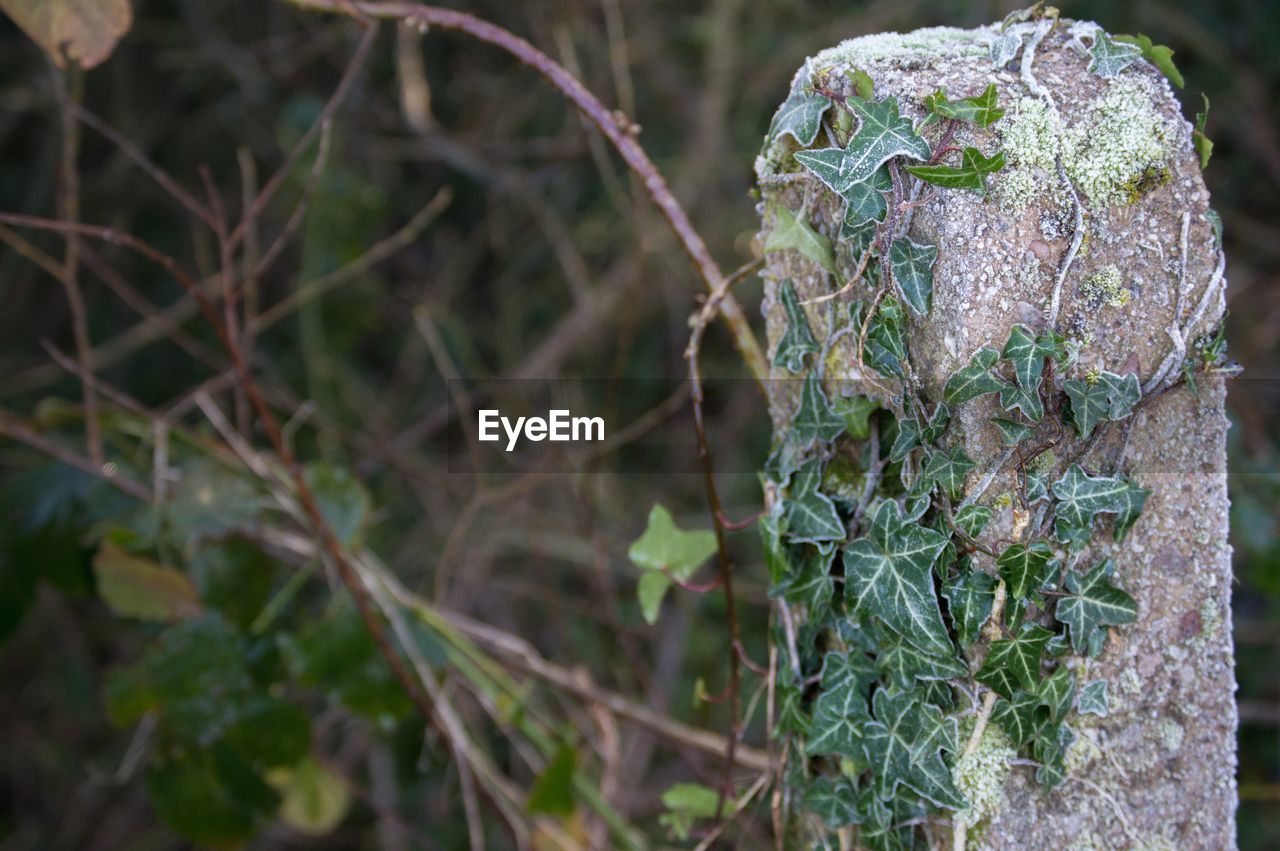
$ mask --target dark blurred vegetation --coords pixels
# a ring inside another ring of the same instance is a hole
[[[687,526],[706,526],[687,411],[680,407],[688,320],[701,286],[638,183],[558,95],[508,56],[454,34],[401,32],[384,25],[365,69],[337,116],[296,237],[247,296],[246,310],[268,318],[251,345],[253,367],[344,542],[376,552],[407,587],[443,606],[525,639],[561,667],[689,724],[725,732],[727,713],[694,695],[723,684],[726,644],[720,595],[671,595],[657,627],[641,620],[626,550],[656,500]],[[209,410],[222,410],[232,431],[251,420],[225,378],[230,367],[211,331],[165,271],[114,245],[85,241],[80,274],[98,375],[105,454],[117,472],[170,495],[142,503],[17,441],[0,442],[0,677],[0,848],[163,848],[185,844],[164,822],[215,845],[250,836],[253,847],[464,848],[467,827],[448,746],[420,720],[361,628],[329,567],[282,544],[271,494],[224,445]],[[1276,478],[1280,259],[1279,3],[1196,2],[1065,3],[1064,15],[1096,19],[1113,32],[1141,32],[1176,49],[1188,117],[1212,100],[1208,131],[1217,146],[1205,176],[1226,225],[1231,351],[1246,369],[1230,390],[1235,603],[1241,709],[1241,846],[1280,845],[1280,479]],[[759,139],[795,68],[814,51],[860,33],[997,20],[1019,3],[889,0],[875,2],[572,0],[518,3],[481,0],[466,7],[530,39],[642,126],[641,138],[726,270],[751,260],[757,216],[748,192]],[[84,103],[203,200],[202,167],[232,213],[276,168],[331,95],[360,33],[350,20],[306,14],[276,2],[145,0],[115,56],[85,76]],[[470,377],[598,377],[581,408],[675,433],[662,474],[606,455],[556,475],[451,475],[448,374]],[[551,794],[558,757],[509,737],[523,713],[558,716],[561,736],[621,817],[659,838],[660,793],[682,780],[715,785],[719,758],[670,743],[553,691],[501,706],[451,674],[444,678],[473,736],[517,783]],[[0,407],[71,452],[86,453],[71,317],[60,283],[6,242],[0,256]],[[58,103],[65,84],[41,52],[8,22],[0,25],[0,209],[54,217],[63,130]],[[83,220],[138,234],[206,277],[219,265],[214,238],[104,137],[85,127],[80,165]],[[181,569],[199,595],[200,617],[121,617],[100,562],[132,557]],[[767,453],[768,419],[750,381],[713,384],[709,427],[721,469],[751,471]],[[766,655],[765,575],[754,532],[735,534],[745,643],[756,659]],[[289,220],[316,158],[310,147],[258,224],[263,251]],[[704,373],[725,379],[746,374],[720,328],[704,348]],[[729,833],[742,848],[766,844],[768,797],[754,803]],[[754,475],[725,475],[729,514],[746,517],[760,504]],[[300,785],[314,812],[279,822],[271,814]],[[326,793],[352,800],[340,827],[324,825]],[[23,231],[34,248],[61,259],[60,236]],[[598,816],[587,814],[564,829],[602,838]],[[737,294],[755,318],[760,286],[748,280]],[[757,710],[746,739],[760,746],[766,723]],[[492,844],[508,842],[497,816],[488,813]],[[423,654],[438,663],[437,638],[422,637]]]

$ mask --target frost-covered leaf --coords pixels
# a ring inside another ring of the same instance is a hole
[[[1142,49],[1136,45],[1113,40],[1110,36],[1099,30],[1095,36],[1091,50],[1092,58],[1087,70],[1105,78],[1114,77],[1142,56]]]
[[[1101,627],[1126,625],[1135,621],[1137,616],[1137,603],[1129,594],[1111,584],[1113,565],[1110,559],[1106,559],[1084,575],[1072,572],[1066,578],[1065,589],[1068,595],[1057,600],[1056,618],[1068,627],[1074,649],[1078,652],[1085,650],[1088,641]]]
[[[867,723],[871,721],[865,696],[853,683],[845,683],[842,687],[824,690],[815,703],[809,735],[805,748],[807,754],[837,755],[861,764],[865,762],[865,753],[863,748],[864,730]]]
[[[1071,545],[1073,549],[1078,549],[1088,542],[1091,525],[1094,518],[1101,513],[1119,514],[1131,510],[1130,482],[1120,478],[1092,477],[1086,474],[1078,464],[1072,464],[1061,478],[1053,483],[1052,491],[1058,502],[1056,507],[1055,534],[1058,540]]]
[[[1178,88],[1184,87],[1185,83],[1183,76],[1173,61],[1174,50],[1166,46],[1153,44],[1149,37],[1142,34],[1132,35],[1117,34],[1112,37],[1115,42],[1136,45],[1141,51],[1142,58],[1146,59],[1166,76]]]
[[[830,240],[825,236],[817,232],[806,222],[802,221],[788,208],[780,204],[773,207],[777,223],[766,240],[763,249],[765,253],[784,250],[795,250],[804,256],[816,262],[829,272],[835,273],[835,263]]]
[[[889,252],[890,267],[894,278],[897,282],[906,301],[917,314],[926,315],[930,308],[933,284],[932,268],[937,258],[938,251],[936,246],[918,244],[905,237],[893,241]]]
[[[1022,34],[1006,32],[993,37],[989,47],[989,57],[994,68],[1002,68],[1014,59],[1020,51],[1022,46]]]
[[[893,296],[885,297],[869,322],[864,356],[865,362],[880,373],[887,376],[902,376],[901,362],[906,356],[905,340],[903,335],[904,319],[902,307]],[[850,326],[860,330],[864,320],[865,305],[860,300],[850,306]]]
[[[1007,411],[1020,410],[1026,417],[1034,422],[1039,422],[1043,417],[1043,405],[1037,390],[1027,390],[1016,384],[1005,384],[1000,391],[1000,405]]]
[[[1000,355],[992,348],[983,348],[976,352],[967,366],[957,372],[947,381],[944,391],[944,397],[947,403],[953,407],[980,396],[999,391],[1005,384],[989,372]]]
[[[985,528],[993,517],[993,512],[990,507],[976,503],[960,507],[955,514],[955,521],[957,526],[967,535],[972,538],[976,538]]]
[[[844,419],[832,410],[823,391],[820,379],[812,371],[806,376],[803,386],[799,405],[792,421],[790,439],[798,445],[807,446],[816,439],[824,442],[832,440],[845,431],[846,425]]]
[[[866,181],[855,184],[843,195],[847,203],[840,239],[845,239],[845,229],[859,227],[869,222],[878,222],[883,220],[887,212],[887,201],[884,194],[892,188],[892,182],[888,167],[882,165]]]
[[[780,299],[786,316],[787,328],[779,342],[772,361],[775,366],[781,366],[794,373],[803,372],[805,355],[819,352],[819,346],[812,333],[806,313],[800,303],[790,278],[783,280],[779,290]]]
[[[869,694],[870,687],[878,678],[878,673],[872,661],[864,652],[856,648],[845,652],[834,651],[824,654],[820,685],[825,692],[852,687],[865,697]]]
[[[868,73],[860,69],[850,69],[845,72],[853,85],[853,89],[857,97],[865,101],[872,101],[874,93],[874,81]]]
[[[1006,410],[1019,409],[1034,422],[1039,422],[1043,415],[1043,405],[1038,395],[1045,359],[1057,350],[1049,338],[1042,337],[1038,339],[1023,325],[1017,324],[1012,327],[1009,338],[1001,354],[1014,367],[1017,385],[1003,387],[1000,403]]]
[[[897,155],[925,161],[931,154],[926,141],[916,133],[910,120],[900,116],[898,102],[894,97],[875,103],[869,103],[858,98],[850,98],[849,105],[861,119],[861,125],[844,149],[833,148],[796,152],[795,159],[835,192],[843,196],[856,184],[864,182],[887,160]]]
[[[677,528],[669,511],[660,504],[655,504],[650,511],[645,532],[633,542],[628,551],[628,556],[635,565],[645,571],[640,578],[637,590],[645,620],[654,624],[659,613],[661,602],[671,582],[671,577],[683,582],[691,578],[693,574],[716,550],[716,539],[713,532],[705,530],[688,531]]]
[[[1063,666],[1041,682],[1037,694],[1041,704],[1049,709],[1049,719],[1055,723],[1062,721],[1070,710],[1074,701],[1076,684],[1074,672]]]
[[[805,809],[818,816],[830,829],[835,830],[860,822],[857,804],[857,788],[850,778],[841,775],[833,778],[817,777],[805,792]]]
[[[1040,706],[1040,699],[1036,694],[1016,689],[1009,699],[998,698],[994,707],[991,718],[1008,736],[1015,747],[1019,747],[1034,736],[1037,710]]]
[[[962,645],[971,645],[978,639],[982,627],[990,617],[997,582],[994,578],[979,570],[968,569],[949,579],[943,584],[942,593],[946,599],[954,628]]]
[[[1029,546],[1021,544],[1014,544],[1006,548],[997,559],[999,574],[1004,581],[1010,597],[1014,599],[1023,599],[1042,587],[1052,576],[1057,567],[1051,548],[1042,541],[1035,541]]]
[[[956,751],[958,737],[955,718],[944,718],[937,707],[917,702],[911,693],[879,689],[873,697],[875,720],[865,726],[864,745],[879,797],[883,800],[892,798],[898,785],[903,785],[937,806],[963,810],[967,803],[954,786],[950,771],[941,757],[941,750]]]
[[[989,84],[981,94],[953,102],[949,100],[944,89],[940,88],[924,99],[925,107],[936,117],[944,119],[952,119],[972,123],[982,128],[986,128],[999,119],[1005,114],[1005,110],[997,106],[997,92],[994,84]]]
[[[1002,169],[1005,164],[1005,155],[1003,150],[996,152],[992,157],[985,157],[977,148],[969,146],[963,149],[960,166],[950,166],[941,164],[918,166],[907,166],[905,171],[926,182],[946,188],[967,189],[985,196],[986,188],[986,176]]]
[[[794,574],[770,592],[770,596],[781,597],[793,605],[804,605],[811,615],[826,607],[834,597],[834,580],[829,573],[836,553],[834,545],[829,544],[825,547],[807,546],[792,549],[792,561],[795,566]]]
[[[1001,432],[1003,444],[1007,446],[1016,446],[1033,435],[1034,431],[1032,427],[1012,419],[998,417],[991,420]]]
[[[962,491],[966,477],[976,464],[968,456],[961,447],[957,447],[948,452],[937,450],[930,450],[921,476],[923,485],[930,488],[936,483],[949,497],[956,499]]]
[[[875,667],[902,688],[913,688],[916,680],[943,680],[965,678],[969,670],[954,656],[940,656],[923,652],[901,638],[891,637],[884,642],[875,661]]]
[[[1025,471],[1023,484],[1028,504],[1033,504],[1039,501],[1048,499],[1048,488],[1044,478],[1041,474],[1029,471]]]
[[[822,479],[822,460],[815,458],[803,464],[796,473],[786,503],[785,514],[789,538],[794,542],[807,542],[814,543],[842,540],[845,536],[845,529],[831,499],[818,490]]]
[[[860,617],[872,616],[880,618],[887,626],[925,652],[945,656],[954,652],[940,613],[930,568],[947,544],[947,537],[927,527],[905,520],[896,502],[889,500],[881,504],[873,518],[869,536],[853,542],[844,551],[846,595],[854,615]]]
[[[1054,633],[1034,624],[1023,624],[1019,631],[1007,638],[993,641],[990,646],[986,660],[974,678],[987,685],[1003,697],[1010,698],[1018,689],[1036,691],[1040,675],[1040,664],[1045,646]]]
[[[798,91],[793,91],[780,107],[773,117],[768,132],[769,139],[774,140],[785,134],[791,135],[799,145],[806,147],[814,143],[820,129],[822,116],[831,107],[831,100],[825,96],[812,91],[806,91],[802,88]]]
[[[124,617],[155,621],[171,622],[198,615],[201,607],[195,589],[185,574],[146,557],[126,552],[110,540],[105,540],[93,558],[92,566],[99,596],[115,613]]]
[[[1099,679],[1088,682],[1081,688],[1077,704],[1077,711],[1081,714],[1091,714],[1104,717],[1109,713],[1109,705],[1106,680]]]
[[[1069,379],[1063,382],[1063,388],[1070,401],[1072,421],[1081,437],[1088,438],[1097,424],[1104,421],[1117,421],[1129,415],[1142,396],[1136,374],[1130,373],[1122,376],[1106,371],[1100,371],[1093,380],[1081,379]]]

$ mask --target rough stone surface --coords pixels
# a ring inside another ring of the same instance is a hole
[[[910,318],[909,347],[927,398],[982,346],[1001,348],[1014,322],[1044,328],[1060,267],[1074,236],[1074,204],[1052,165],[1059,156],[1080,196],[1085,231],[1082,247],[1062,285],[1056,328],[1081,349],[1076,375],[1092,368],[1137,372],[1144,383],[1171,351],[1170,323],[1186,326],[1202,299],[1208,304],[1187,340],[1216,328],[1224,308],[1223,285],[1206,295],[1219,260],[1211,227],[1203,216],[1209,203],[1188,124],[1167,81],[1150,65],[1139,61],[1109,80],[1088,72],[1088,59],[1071,42],[1091,26],[1062,23],[1039,44],[1027,79],[1018,66],[993,69],[987,46],[998,28],[926,30],[856,39],[817,55],[799,72],[822,74],[828,86],[850,90],[845,68],[866,71],[875,82],[875,99],[896,95],[904,115],[923,118],[922,98],[942,86],[953,99],[976,94],[994,82],[1007,115],[988,130],[963,130],[954,144],[1007,149],[1011,166],[992,178],[985,198],[971,191],[926,189],[909,231],[914,241],[939,245],[931,314]],[[1046,796],[1027,767],[1015,767],[1004,786],[1005,803],[970,833],[969,847],[1225,849],[1235,847],[1235,687],[1232,645],[1223,385],[1201,382],[1198,398],[1185,387],[1166,393],[1135,417],[1125,442],[1118,428],[1083,460],[1087,471],[1121,468],[1153,493],[1139,522],[1122,546],[1098,533],[1084,564],[1108,554],[1117,560],[1117,582],[1139,601],[1139,622],[1116,631],[1088,675],[1107,679],[1112,710],[1106,718],[1076,717],[1069,781]],[[791,278],[802,301],[839,290],[858,262],[837,238],[843,203],[795,165],[785,141],[757,160],[764,238],[776,222],[775,204],[805,211],[810,225],[833,240],[838,277],[791,250],[766,253],[766,319],[771,350],[786,327],[776,293],[781,279]],[[865,378],[851,366],[856,333],[843,332],[851,299],[870,300],[875,290],[860,284],[846,295],[806,308],[818,340],[831,339],[821,359],[829,393],[847,392],[839,380]],[[1005,452],[989,417],[999,413],[991,396],[962,404],[948,432],[978,463],[969,487]],[[1014,468],[1005,466],[980,500],[998,512],[984,538],[1008,537],[1013,519],[1005,501]],[[785,425],[794,409],[799,381],[777,381],[770,409],[776,425]],[[1079,445],[1057,450],[1049,471],[1056,478]],[[1184,216],[1188,222],[1185,271],[1181,260]]]

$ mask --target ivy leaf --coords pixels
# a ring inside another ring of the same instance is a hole
[[[910,120],[900,116],[896,98],[888,98],[876,104],[852,97],[848,105],[863,121],[844,149],[832,148],[797,152],[794,158],[833,191],[843,197],[856,184],[866,181],[884,162],[897,155],[925,161],[931,154],[926,141],[916,133]]]
[[[927,314],[930,308],[933,284],[932,275],[932,267],[936,260],[938,252],[936,246],[919,245],[908,238],[894,240],[891,246],[889,255],[890,267],[894,277],[897,281],[907,302],[916,313],[922,315]]]
[[[1036,771],[1036,779],[1047,789],[1052,789],[1066,780],[1065,757],[1067,750],[1074,739],[1074,732],[1065,724],[1051,724],[1045,723],[1038,731],[1033,747],[1033,756],[1042,764]]]
[[[874,616],[880,618],[888,627],[925,652],[942,656],[950,655],[954,651],[942,620],[931,572],[932,565],[946,546],[947,537],[931,529],[904,519],[897,503],[891,500],[882,503],[873,518],[869,536],[853,542],[844,551],[846,596],[856,617]]]
[[[1039,501],[1048,499],[1048,488],[1042,475],[1029,471],[1024,472],[1023,482],[1028,504],[1033,504]]]
[[[785,134],[790,134],[799,145],[806,147],[813,144],[820,129],[822,116],[831,107],[831,100],[824,95],[802,89],[793,91],[780,107],[773,117],[768,132],[769,139],[774,140]]]
[[[1040,704],[1048,708],[1050,720],[1055,723],[1062,721],[1070,710],[1075,699],[1076,682],[1074,672],[1064,666],[1059,668],[1054,674],[1041,681],[1037,694]]]
[[[853,85],[854,93],[860,98],[865,101],[872,100],[874,92],[874,81],[868,73],[860,69],[846,70],[846,74]]]
[[[949,101],[944,89],[940,88],[924,100],[925,107],[937,118],[960,120],[985,128],[1001,118],[1005,114],[1005,110],[996,106],[997,94],[995,85],[990,83],[980,95],[968,97],[956,102]]]
[[[844,419],[831,410],[819,379],[812,370],[805,379],[798,408],[792,422],[791,437],[797,445],[806,446],[813,442],[815,438],[824,442],[832,440],[845,431],[846,425]]]
[[[647,572],[641,576],[638,591],[645,620],[651,624],[656,621],[662,600],[671,582],[671,577],[683,582],[691,578],[694,573],[717,549],[715,534],[707,530],[686,531],[677,528],[669,511],[660,504],[655,504],[650,511],[645,532],[633,542],[628,551],[628,557],[638,567]]]
[[[769,572],[771,586],[778,586],[791,572],[792,566],[782,539],[784,524],[782,513],[783,504],[779,501],[773,504],[772,510],[761,518],[758,525],[766,562]]]
[[[1083,652],[1087,642],[1101,627],[1125,625],[1134,622],[1137,616],[1137,604],[1129,594],[1111,584],[1110,580],[1113,570],[1113,562],[1107,558],[1084,575],[1069,573],[1065,584],[1068,595],[1057,600],[1056,618],[1067,626],[1075,652]]]
[[[880,677],[871,659],[862,650],[854,649],[846,652],[831,651],[824,655],[821,679],[821,686],[824,691],[840,690],[851,686],[865,697],[869,694],[870,687]]]
[[[976,352],[967,366],[952,375],[945,385],[944,400],[953,407],[980,396],[998,391],[1004,386],[1003,382],[989,372],[1000,355],[993,349],[984,347]]]
[[[820,459],[814,458],[803,464],[796,473],[786,504],[785,515],[790,539],[794,542],[815,542],[843,540],[846,531],[831,499],[818,490],[822,477],[822,463]]]
[[[1053,346],[1044,337],[1038,340],[1023,325],[1017,324],[1012,329],[1001,355],[1013,365],[1017,384],[1013,386],[1006,385],[1001,391],[1000,403],[1007,411],[1018,407],[1032,422],[1038,422],[1043,416],[1043,407],[1038,394],[1045,358],[1053,353]]]
[[[1022,36],[1013,32],[994,36],[989,47],[989,56],[993,68],[1002,68],[1015,58],[1022,48]]]
[[[1092,714],[1103,718],[1109,713],[1109,705],[1106,680],[1098,679],[1086,683],[1081,689],[1077,704],[1077,711],[1081,714]]]
[[[830,240],[825,236],[816,232],[806,222],[799,220],[793,212],[784,205],[772,205],[778,223],[770,233],[763,247],[765,253],[784,250],[795,250],[804,256],[816,262],[829,272],[835,273],[835,263]]]
[[[991,718],[1008,736],[1015,747],[1020,747],[1034,735],[1037,710],[1041,704],[1038,695],[1017,689],[1009,699],[998,698],[992,713]]]
[[[863,744],[865,726],[871,721],[865,697],[852,682],[843,687],[823,691],[815,703],[810,733],[805,748],[807,755],[826,754],[842,756],[859,764],[866,762]]]
[[[886,376],[902,376],[901,361],[907,356],[903,332],[904,318],[901,306],[895,298],[889,296],[884,298],[879,308],[869,321],[864,357],[867,364]],[[863,323],[864,304],[860,300],[850,306],[850,323],[853,328],[860,329]]]
[[[1059,541],[1070,544],[1076,550],[1088,542],[1090,528],[1093,520],[1098,514],[1107,513],[1118,514],[1131,511],[1131,484],[1124,479],[1088,476],[1078,464],[1073,464],[1052,486],[1052,493],[1059,501],[1056,507],[1055,534]]]
[[[1015,544],[1008,547],[1001,553],[997,560],[999,574],[1005,582],[1009,595],[1014,599],[1025,599],[1033,592],[1040,589],[1049,580],[1057,566],[1051,548],[1042,541],[1037,541],[1028,546],[1021,544]]]
[[[841,239],[845,239],[845,230],[859,227],[869,222],[878,222],[884,220],[888,207],[885,193],[892,189],[892,182],[888,167],[881,165],[866,181],[854,184],[843,196],[847,203],[841,231]]]
[[[1127,533],[1137,521],[1143,509],[1145,502],[1151,491],[1128,481],[1128,488],[1123,499],[1123,505],[1118,511],[1114,522],[1113,535],[1114,539],[1117,543],[1122,542]]]
[[[1035,692],[1040,676],[1040,663],[1046,643],[1053,637],[1053,632],[1033,624],[1023,624],[1020,631],[1009,638],[992,641],[984,664],[975,676],[978,681],[987,685],[1003,697],[1009,698],[1019,689]]]
[[[927,460],[921,475],[923,483],[931,490],[936,483],[950,497],[954,499],[962,492],[966,476],[976,465],[959,446],[948,452],[930,449]]]
[[[990,507],[976,503],[960,507],[955,514],[955,521],[958,527],[967,535],[972,538],[979,536],[993,517],[993,512]]]
[[[1091,51],[1092,58],[1087,70],[1104,78],[1112,78],[1142,56],[1142,49],[1135,45],[1115,41],[1104,32],[1098,31],[1094,39]]]
[[[969,674],[965,665],[953,656],[940,656],[926,653],[899,638],[892,638],[885,642],[876,658],[875,667],[901,688],[913,688],[915,680],[932,681],[965,678]]]
[[[877,796],[883,800],[892,798],[897,787],[902,784],[935,805],[961,810],[968,804],[954,786],[950,771],[941,757],[940,750],[955,751],[958,737],[955,718],[944,718],[937,707],[917,702],[911,693],[881,689],[875,693],[873,701],[876,720],[866,725],[864,745],[872,774],[877,784]]]
[[[819,346],[812,333],[808,319],[795,291],[792,281],[788,278],[782,282],[779,292],[787,322],[787,329],[779,342],[772,361],[774,366],[781,366],[794,373],[803,372],[805,355],[819,352]]]
[[[834,596],[834,580],[830,574],[830,569],[834,560],[835,546],[829,545],[824,548],[813,546],[803,546],[803,554],[797,558],[798,564],[794,574],[780,585],[770,591],[770,596],[781,597],[793,605],[804,605],[811,616],[828,605]]]
[[[1019,444],[1033,435],[1034,431],[1032,427],[1012,419],[996,417],[991,420],[1001,432],[1003,445],[1014,446]]]
[[[950,614],[958,637],[962,645],[971,645],[978,639],[982,627],[990,617],[997,580],[982,571],[971,569],[962,572],[943,583],[942,594],[947,600]]]
[[[1154,45],[1150,38],[1142,34],[1132,35],[1125,35],[1119,34],[1112,37],[1115,42],[1136,45],[1140,49],[1142,57],[1148,61],[1163,73],[1177,88],[1184,88],[1185,80],[1172,59],[1174,51],[1165,45]]]
[[[1005,154],[1003,150],[997,151],[992,157],[985,157],[979,149],[970,146],[963,149],[961,165],[957,167],[940,164],[919,166],[907,166],[905,170],[914,176],[926,182],[946,188],[965,189],[974,191],[981,195],[986,194],[986,176],[1002,169],[1005,164]]]
[[[857,789],[852,780],[842,775],[834,778],[820,777],[815,779],[805,793],[805,808],[819,817],[833,831],[861,822],[857,806]]]
[[[930,444],[936,443],[942,436],[950,419],[951,412],[949,406],[944,403],[939,403],[923,429],[920,438],[923,443]]]
[[[1129,415],[1142,396],[1136,375],[1132,373],[1122,376],[1102,370],[1093,381],[1085,379],[1069,379],[1063,382],[1063,388],[1070,401],[1072,421],[1081,437],[1088,438],[1097,424],[1103,421],[1117,421]]]
[[[897,422],[897,433],[890,449],[889,458],[892,463],[898,463],[905,459],[910,452],[920,445],[920,426],[912,419],[903,419]]]
[[[833,411],[844,420],[845,428],[853,439],[863,440],[869,436],[869,418],[880,406],[876,400],[860,395],[836,397],[832,405]]]

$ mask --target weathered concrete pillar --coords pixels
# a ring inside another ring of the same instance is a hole
[[[765,541],[778,528],[774,573],[786,610],[779,640],[795,676],[780,686],[802,770],[793,775],[792,825],[812,834],[820,817],[846,841],[881,847],[897,837],[946,847],[1223,849],[1234,847],[1236,715],[1231,628],[1223,366],[1213,340],[1225,305],[1218,225],[1201,176],[1200,146],[1164,75],[1133,47],[1086,23],[1030,19],[974,30],[940,29],[857,38],[815,55],[801,69],[758,159],[768,334],[776,379],[771,406],[780,448],[769,465],[779,498]],[[870,527],[882,499],[930,534],[945,536],[962,557],[957,568],[943,549],[926,578],[884,605],[859,595],[873,568],[900,580],[921,563],[893,554],[902,541]],[[1115,566],[1111,582],[1136,601],[1136,615],[1076,628],[1072,618],[1090,601],[1079,585],[1105,557]],[[886,655],[901,644],[917,651],[939,612],[967,674],[909,669],[900,681]],[[990,690],[993,642],[1004,652],[1035,625],[1058,635],[1034,655],[1037,679]],[[905,762],[894,763],[894,726],[880,700],[905,689],[936,728],[935,705],[943,718],[937,742],[904,736]],[[1018,612],[1010,578],[996,561],[1013,544],[1048,547],[1054,560]],[[1068,505],[1079,473],[1151,492],[1127,536],[1125,510],[1103,500]],[[924,428],[943,399],[952,399],[949,426],[895,462],[883,461],[903,420]],[[1020,745],[1010,707],[1028,693],[1028,721],[1065,717],[1060,755],[1041,732]],[[932,781],[909,773],[940,753],[967,805],[961,812]],[[794,504],[830,501],[845,531],[815,534]],[[946,515],[970,503],[993,512],[974,542],[952,528]],[[841,714],[819,702],[842,683],[836,662],[857,673]],[[996,391],[973,396],[946,383],[978,357],[973,375]],[[1073,709],[1060,711],[1046,682],[1062,670],[1074,686]],[[831,578],[831,604],[792,589],[813,586],[812,560]],[[893,319],[900,312],[904,327],[900,377],[893,368]],[[958,603],[963,582],[979,594],[978,615]],[[801,396],[808,375],[819,376],[825,394]],[[1046,792],[1036,766],[1065,775]],[[833,416],[853,424],[838,437],[822,425]],[[823,473],[816,491],[802,462],[816,460]],[[1029,356],[1009,340],[1016,325],[1025,333]],[[881,406],[864,430],[865,396]],[[951,169],[934,172],[908,172],[930,160]],[[913,511],[926,487],[934,490],[928,509]],[[813,338],[807,342],[796,320],[797,302]],[[848,287],[869,244],[867,270]],[[889,99],[909,122],[894,124]],[[797,295],[787,314],[785,280]],[[924,618],[903,629],[901,613]],[[1106,715],[1093,701],[1105,689]],[[960,839],[947,822],[965,822]]]

